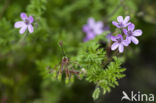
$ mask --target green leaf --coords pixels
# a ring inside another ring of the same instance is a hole
[[[98,99],[100,94],[100,89],[98,88],[96,88],[93,93],[92,96],[94,100]]]

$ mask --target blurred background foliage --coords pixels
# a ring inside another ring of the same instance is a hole
[[[85,35],[82,31],[82,27],[87,21],[88,17],[93,17],[97,20],[102,20],[105,26],[111,26],[111,30],[115,29],[111,25],[112,20],[115,20],[117,16],[122,15],[122,16],[131,15],[131,21],[135,23],[137,28],[143,29],[143,35],[139,38],[141,43],[137,46],[132,45],[124,54],[126,58],[126,62],[122,66],[127,68],[126,73],[125,71],[126,77],[119,81],[119,86],[114,89],[109,93],[97,100],[96,103],[110,103],[115,102],[119,103],[122,95],[121,92],[124,90],[129,92],[133,90],[134,91],[140,91],[144,93],[152,93],[156,94],[156,58],[156,46],[155,48],[156,40],[156,0],[0,0],[0,102],[3,103],[92,103],[94,102],[91,95],[96,86],[91,83],[89,83],[84,80],[80,80],[76,79],[74,83],[70,86],[65,85],[61,82],[55,81],[48,77],[47,72],[47,65],[54,67],[60,60],[62,56],[62,53],[58,45],[58,41],[62,40],[64,44],[64,48],[68,56],[71,57],[76,55],[80,45],[82,42]],[[20,20],[20,16],[19,16],[21,12],[25,12],[35,18],[34,29],[35,27],[35,32],[27,37],[22,43],[18,44],[20,40],[24,36],[19,34],[17,29],[14,29],[14,23]]]

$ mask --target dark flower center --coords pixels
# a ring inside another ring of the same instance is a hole
[[[118,43],[121,43],[122,42],[121,38],[119,38],[117,39]]]
[[[132,31],[129,31],[127,32],[128,36],[132,36]]]
[[[89,29],[91,30],[89,31],[94,32],[94,29],[92,28]]]
[[[28,19],[26,19],[25,22],[26,26],[27,25],[30,23]]]
[[[120,25],[118,26],[123,27],[124,26],[122,22],[118,24]]]

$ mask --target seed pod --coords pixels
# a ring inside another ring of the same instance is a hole
[[[70,81],[68,76],[67,78],[66,76],[65,80],[65,84],[69,84]]]
[[[62,79],[62,74],[60,72],[58,75],[58,81],[61,81]]]
[[[71,83],[75,82],[74,81],[74,75],[71,75],[70,80]]]

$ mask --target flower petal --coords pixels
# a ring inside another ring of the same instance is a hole
[[[111,36],[111,40],[113,41],[117,41],[116,38],[116,36]]]
[[[102,34],[104,30],[100,28],[98,28],[94,30],[95,34],[98,35]]]
[[[124,46],[128,46],[129,45],[129,41],[125,40],[123,40],[122,43]]]
[[[131,39],[133,43],[137,45],[139,42],[137,38],[133,36],[132,35]]]
[[[83,32],[87,32],[86,33],[90,30],[89,29],[88,25],[84,25],[83,28]]]
[[[123,29],[124,34],[127,35],[129,34],[126,32],[128,32],[127,29]]]
[[[132,22],[128,27],[128,31],[133,31],[135,27],[135,26]]]
[[[85,42],[89,41],[89,40],[86,36],[83,40],[83,42]]]
[[[21,13],[20,16],[22,20],[24,20],[28,18],[26,14],[27,13]]]
[[[93,31],[94,31],[95,34],[98,35],[102,34],[104,30],[102,29],[104,28],[98,27],[96,26]]]
[[[104,25],[103,22],[99,21],[97,22],[96,23],[96,27],[101,28],[103,28]]]
[[[22,26],[22,27],[19,32],[21,34],[23,34],[27,28],[27,25],[26,25]]]
[[[130,22],[129,22],[123,25],[125,26],[122,27],[126,27],[130,25],[132,23]]]
[[[28,18],[31,24],[32,22],[33,24],[34,18],[32,16],[28,16],[30,17]]]
[[[84,43],[85,42],[94,38],[95,38],[95,35],[92,33],[87,33],[87,35],[84,39]]]
[[[95,20],[93,18],[89,18],[88,21],[88,26],[93,28],[95,25]]]
[[[119,35],[118,33],[117,38],[121,38],[119,39],[123,40],[123,37],[120,33]]]
[[[116,48],[120,45],[116,42],[112,44],[111,49],[112,50],[118,49]]]
[[[118,16],[117,19],[118,22],[123,22],[123,17],[122,16]]]
[[[95,34],[91,32],[90,31],[87,35],[88,38],[93,39],[95,36]]]
[[[126,16],[124,20],[125,25],[130,19],[130,16]]]
[[[135,36],[141,36],[142,34],[142,30],[138,29],[134,31],[133,34]]]
[[[32,24],[28,25],[28,29],[31,34],[34,30],[32,25],[30,25]]]
[[[15,23],[14,26],[15,28],[19,28],[25,25],[26,24],[22,21],[19,21]]]
[[[102,34],[104,30],[103,29],[103,22],[99,21],[97,22],[96,23],[96,24],[94,28],[94,30],[95,34],[100,35],[98,34]]]
[[[126,40],[129,45],[131,42],[131,37],[126,37]]]
[[[119,46],[119,52],[122,53],[123,53],[124,49],[124,47],[121,43]]]
[[[113,21],[112,24],[117,27],[120,28],[120,27],[117,22]]]

